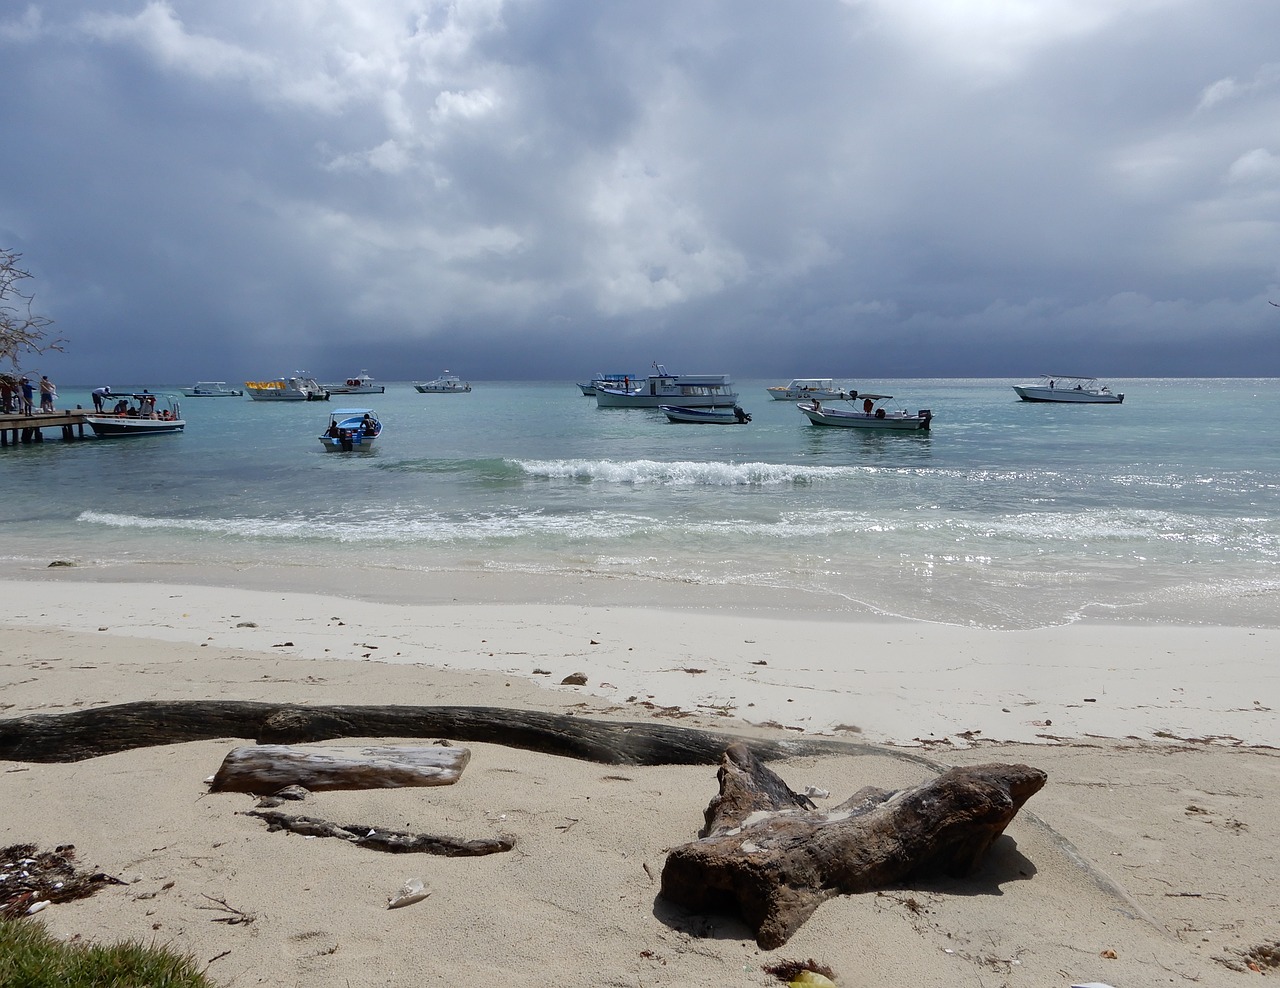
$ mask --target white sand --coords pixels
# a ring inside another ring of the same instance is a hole
[[[636,720],[687,712],[679,724],[773,737],[803,731],[887,743],[881,754],[797,759],[772,765],[792,787],[821,786],[838,801],[866,783],[896,788],[925,779],[929,770],[901,756],[923,754],[941,763],[1030,762],[1050,775],[974,878],[924,883],[826,902],[783,949],[764,953],[732,917],[689,917],[655,896],[667,849],[694,838],[716,784],[713,766],[620,769],[480,743],[456,787],[315,794],[299,811],[335,821],[462,837],[513,834],[515,851],[476,859],[386,855],[334,841],[267,832],[244,795],[207,793],[203,782],[240,738],[137,750],[65,765],[0,763],[0,843],[76,844],[84,864],[132,882],[40,914],[57,934],[156,940],[193,954],[224,985],[777,985],[760,967],[783,958],[813,958],[836,969],[840,985],[954,986],[1240,984],[1241,951],[1280,939],[1280,812],[1277,733],[1274,630],[1077,626],[1031,632],[1003,632],[801,616],[592,603],[377,603],[282,590],[97,582],[57,575],[0,583],[0,718],[151,698],[235,698],[312,703],[480,704]],[[433,890],[425,902],[389,912],[385,898],[413,876]],[[253,923],[224,924],[211,897],[254,916]],[[559,686],[565,675],[581,671],[587,687]]]

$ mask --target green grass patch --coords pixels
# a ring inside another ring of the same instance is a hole
[[[7,988],[217,988],[197,969],[195,959],[177,954],[166,947],[129,942],[106,945],[62,942],[50,935],[43,923],[32,919],[0,920],[0,984]]]

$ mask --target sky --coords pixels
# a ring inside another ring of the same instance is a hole
[[[447,368],[471,380],[572,379],[664,363],[672,373],[730,373],[734,378],[984,376],[1280,376],[1280,266],[1280,4],[1269,0],[362,0],[12,0],[0,8],[0,56],[9,95],[0,104],[0,248],[19,251],[35,303],[66,351],[24,358],[22,367],[67,382],[182,383],[265,378],[304,370],[330,381],[366,370],[380,381],[428,380]]]

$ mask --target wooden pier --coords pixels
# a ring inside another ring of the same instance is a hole
[[[60,429],[62,441],[71,441],[85,438],[85,417],[90,413],[78,407],[73,410],[60,410],[34,415],[0,414],[0,447],[43,442],[45,429]]]

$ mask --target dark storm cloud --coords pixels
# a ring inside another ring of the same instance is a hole
[[[767,3],[360,0],[271,4],[82,0],[36,3],[0,17],[0,47],[14,97],[0,109],[0,245],[22,251],[42,310],[70,342],[68,354],[43,359],[64,380],[258,377],[304,367],[329,377],[366,365],[380,378],[430,376],[446,365],[477,378],[564,376],[663,359],[671,368],[762,375],[1026,374],[1059,365],[1112,375],[1280,372],[1277,311],[1265,298],[1280,297],[1280,65],[1269,50],[1280,31],[1280,8],[1241,0],[1009,0],[981,5],[933,0]]]

